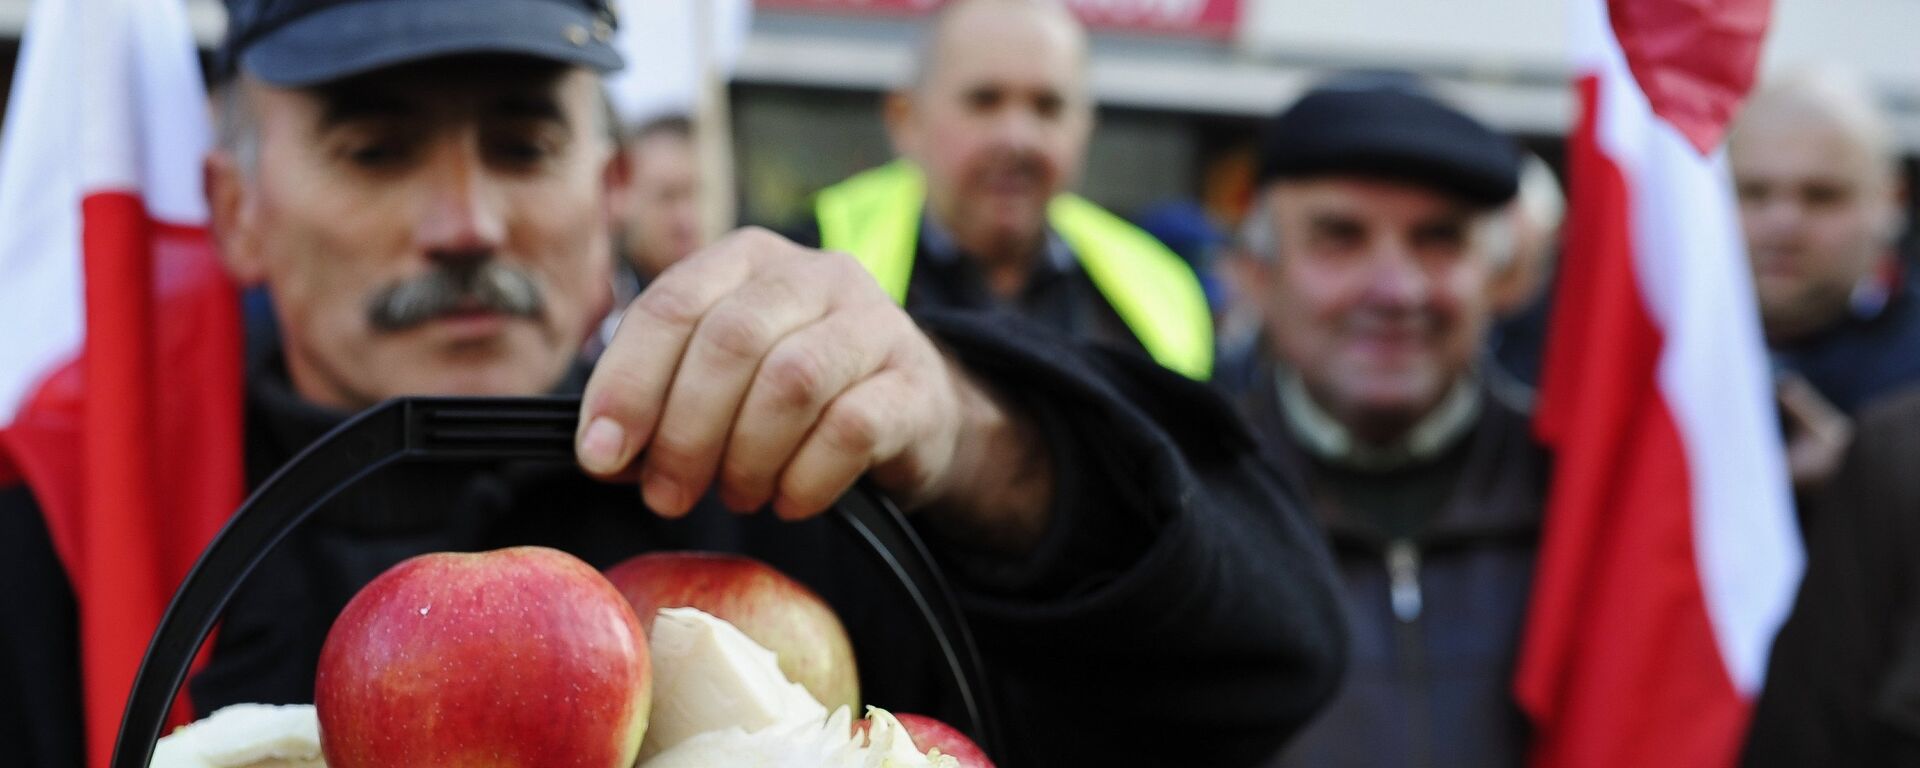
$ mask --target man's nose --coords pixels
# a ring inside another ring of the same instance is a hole
[[[468,142],[450,141],[436,155],[427,172],[424,206],[416,225],[415,238],[417,248],[431,258],[465,260],[489,255],[502,244],[505,236],[503,204],[476,149]]]
[[[1002,109],[995,118],[994,125],[995,135],[1004,146],[1016,149],[1026,149],[1034,147],[1039,143],[1042,132],[1042,120],[1034,110],[1019,106]]]
[[[1403,243],[1388,238],[1375,247],[1371,257],[1366,286],[1366,297],[1373,303],[1398,307],[1415,307],[1424,301],[1431,287],[1428,278],[1412,249]]]
[[[1758,205],[1750,207],[1746,214],[1751,220],[1748,227],[1751,236],[1769,241],[1786,239],[1799,230],[1803,222],[1804,212],[1802,206],[1789,195],[1773,195]]]

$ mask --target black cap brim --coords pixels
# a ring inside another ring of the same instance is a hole
[[[522,55],[579,65],[604,73],[621,68],[623,60],[611,45],[612,27],[582,8],[544,0],[411,0],[407,2],[353,2],[336,5],[299,18],[248,44],[240,57],[241,68],[254,77],[283,87],[302,87],[328,82],[396,65],[442,57],[472,54]]]
[[[1496,206],[1511,200],[1518,187],[1519,153],[1511,140],[1425,93],[1386,89],[1323,89],[1312,91],[1268,124],[1262,138],[1262,156],[1257,173],[1258,182],[1338,175],[1358,175],[1406,182],[1430,188],[1480,206]]]

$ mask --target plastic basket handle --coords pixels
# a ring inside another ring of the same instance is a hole
[[[242,583],[278,542],[338,492],[391,464],[411,462],[476,462],[506,460],[547,460],[571,463],[579,403],[578,398],[400,398],[361,413],[310,446],[258,488],[209,545],[177,591],[148,648],[127,703],[112,762],[113,768],[147,768],[176,694],[185,681],[193,657]],[[885,497],[858,485],[837,503],[835,515],[869,546],[895,576],[931,631],[971,721],[960,725],[992,754],[999,754],[998,731],[990,716],[981,662],[959,606],[924,545]]]

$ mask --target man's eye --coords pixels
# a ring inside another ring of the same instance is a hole
[[[509,163],[529,164],[538,162],[546,158],[550,153],[547,147],[540,142],[528,140],[497,140],[489,144],[490,154],[497,159]]]
[[[1051,119],[1057,117],[1064,111],[1065,101],[1061,96],[1054,94],[1049,94],[1038,97],[1035,101],[1035,109],[1040,118]]]
[[[489,161],[508,167],[524,168],[534,166],[551,160],[562,151],[565,141],[550,131],[534,130],[495,131],[486,137],[483,145]]]
[[[1361,227],[1342,222],[1319,222],[1309,228],[1309,244],[1316,250],[1329,255],[1347,255],[1359,251],[1365,240],[1365,234]]]
[[[1457,227],[1438,227],[1416,232],[1413,238],[1413,246],[1420,251],[1431,256],[1450,258],[1458,256],[1465,250],[1466,236],[1464,229]]]
[[[974,111],[989,111],[997,107],[1001,100],[1001,92],[991,89],[976,89],[967,92],[965,99],[967,106]]]
[[[375,169],[392,167],[404,161],[408,152],[407,146],[401,141],[377,141],[360,143],[349,148],[347,156],[352,163],[363,168]]]
[[[1849,190],[1837,185],[1813,184],[1803,189],[1802,198],[1805,205],[1816,208],[1837,206],[1849,200],[1851,195]]]

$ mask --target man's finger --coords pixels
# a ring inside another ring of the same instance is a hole
[[[837,313],[785,337],[766,357],[753,378],[728,439],[719,477],[721,498],[731,507],[740,510],[756,509],[772,500],[780,474],[827,406],[839,394],[878,371],[888,360],[884,344],[848,345],[846,339],[885,328],[899,311],[890,305],[878,306]]]
[[[587,472],[608,477],[625,469],[653,432],[677,365],[699,321],[716,301],[734,290],[750,273],[752,262],[734,249],[732,237],[668,269],[630,304],[612,340],[598,362],[584,390],[579,430],[576,436],[576,458]]]
[[[857,383],[830,402],[781,475],[774,503],[775,513],[784,520],[799,520],[819,514],[840,497],[868,469],[900,454],[918,433],[917,425],[902,421],[900,416],[914,411],[909,406],[916,387],[896,370],[887,370]]]
[[[1777,385],[1777,395],[1790,435],[1815,436],[1826,442],[1847,443],[1851,438],[1851,419],[1829,401],[1805,379],[1796,374],[1781,377]]]
[[[827,311],[830,294],[807,282],[802,255],[794,262],[766,269],[714,305],[696,327],[673,378],[658,425],[648,447],[641,476],[642,492],[654,512],[671,517],[683,514],[710,484],[750,385],[767,354],[788,335],[819,320]]]

